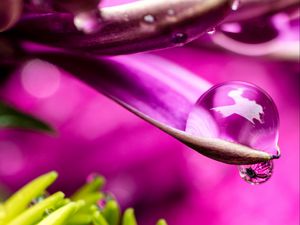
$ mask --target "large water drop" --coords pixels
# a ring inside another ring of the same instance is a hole
[[[272,155],[279,155],[277,146],[278,136],[279,118],[277,109],[273,101],[266,92],[254,85],[243,82],[233,81],[214,86],[201,96],[190,113],[187,120],[186,131],[193,135],[205,137],[217,138],[245,145],[268,153]],[[249,183],[253,184],[257,184],[265,182],[271,177],[273,168],[273,161],[249,165],[243,165],[238,167],[242,178]]]

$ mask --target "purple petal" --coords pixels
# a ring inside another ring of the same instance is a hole
[[[16,32],[22,32],[22,39],[28,39],[66,48],[85,50],[99,54],[120,54],[129,53],[159,49],[183,45],[195,39],[220,22],[231,10],[231,1],[227,0],[201,1],[203,0],[191,1],[183,1],[179,0],[163,1],[140,1],[118,6],[107,7],[100,9],[100,22],[101,27],[100,31],[92,34],[86,35],[76,29],[74,25],[74,19],[72,14],[62,13],[31,14],[25,15],[16,28]]]
[[[202,154],[216,160],[227,163],[234,164],[250,164],[269,160],[273,157],[266,153],[254,150],[248,147],[212,138],[201,138],[190,135],[184,131],[186,120],[191,108],[197,99],[204,92],[208,86],[205,82],[197,80],[196,76],[181,69],[181,73],[174,69],[167,72],[161,69],[161,61],[146,57],[142,55],[129,57],[120,57],[109,59],[99,59],[87,56],[83,57],[61,53],[46,53],[42,54],[40,53],[36,55],[53,63],[70,72],[93,88],[109,97],[140,117]],[[158,71],[154,71],[146,64],[140,63],[151,60],[153,68],[157,64]],[[172,64],[168,68],[175,68]]]

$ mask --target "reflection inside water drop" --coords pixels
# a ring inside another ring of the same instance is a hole
[[[254,85],[243,82],[235,82],[233,81],[214,86],[201,96],[188,116],[186,127],[186,132],[196,136],[212,138],[218,138],[248,146],[268,153],[272,155],[278,155],[277,147],[279,119],[277,109],[271,98],[262,90]],[[265,182],[271,177],[273,168],[273,161],[266,162],[252,165],[244,165],[238,167],[241,177],[247,182],[253,184],[259,184]]]
[[[246,165],[238,166],[239,172],[241,177],[247,182],[254,185],[266,182],[271,176],[273,171],[273,161],[271,160],[266,162],[250,165]]]

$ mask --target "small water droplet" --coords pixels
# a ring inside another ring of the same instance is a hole
[[[94,10],[96,11],[82,12],[77,14],[74,18],[74,24],[78,30],[83,32],[87,34],[89,34],[97,32],[102,28],[102,22],[101,18],[100,13],[98,10]]]
[[[182,44],[186,42],[188,38],[187,34],[179,32],[174,34],[173,34],[172,38],[172,42],[176,44]]]
[[[116,198],[110,193],[106,193],[104,197],[105,198],[100,199],[97,204],[97,206],[100,211],[104,211],[103,210],[105,207],[108,201],[113,200]]]
[[[266,162],[254,164],[252,165],[244,165],[238,166],[239,171],[241,178],[245,180],[247,182],[254,185],[266,182],[271,176],[273,172],[273,161],[271,160]]]
[[[87,181],[88,183],[93,182],[97,177],[98,179],[99,175],[98,173],[92,173],[87,176]]]
[[[212,35],[216,32],[216,29],[214,28],[212,28],[208,30],[207,33],[207,34]]]
[[[48,216],[49,215],[56,210],[52,208],[49,208],[45,210],[44,215],[44,216]]]
[[[124,14],[124,21],[128,22],[130,19],[129,20],[129,15],[128,14]]]
[[[46,199],[49,195],[49,194],[45,192],[45,193],[42,194],[37,197],[31,201],[30,206],[36,205],[37,204],[41,202]]]
[[[156,19],[155,18],[153,15],[149,14],[147,15],[145,15],[143,19],[145,20],[143,21],[147,23],[150,24],[154,23]]]
[[[167,13],[169,16],[174,16],[175,14],[175,10],[171,9],[169,9],[168,8]]]
[[[234,11],[238,10],[238,9],[240,5],[240,0],[234,0],[232,4],[231,9]]]

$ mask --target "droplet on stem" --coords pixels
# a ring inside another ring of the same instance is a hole
[[[110,193],[106,193],[104,197],[105,198],[100,199],[97,204],[97,206],[100,211],[104,211],[103,210],[105,207],[108,201],[113,200],[116,198]]]
[[[187,41],[188,37],[187,34],[179,32],[178,32],[172,35],[172,42],[175,44],[183,44]]]
[[[268,94],[259,88],[251,84],[243,82],[231,81],[213,87],[203,94],[196,103],[188,117],[186,127],[186,132],[197,136],[214,138],[218,138],[248,146],[268,153],[275,156],[279,154],[277,144],[278,138],[279,118],[277,109],[273,101]],[[250,184],[259,184],[265,182],[271,177],[273,169],[273,161],[266,162],[250,165],[243,165],[238,167],[241,177]]]
[[[30,206],[32,206],[37,204],[41,202],[47,198],[48,196],[49,198],[49,193],[45,192],[44,193],[40,195],[34,199],[33,198],[30,204]]]
[[[83,32],[87,34],[95,33],[99,31],[102,27],[102,22],[100,12],[99,10],[93,10],[95,11],[82,12],[78,13],[74,18],[74,24],[78,30]]]
[[[156,20],[154,16],[150,14],[146,14],[148,15],[145,15],[143,19],[145,23],[151,24],[155,22],[155,20]]]
[[[175,10],[172,9],[168,9],[167,11],[167,15],[170,16],[174,16],[175,14]]]
[[[238,10],[238,9],[240,5],[240,0],[234,0],[231,6],[231,9],[234,11]]]
[[[207,32],[207,34],[212,35],[216,32],[216,28],[212,27],[214,28],[209,29]]]

